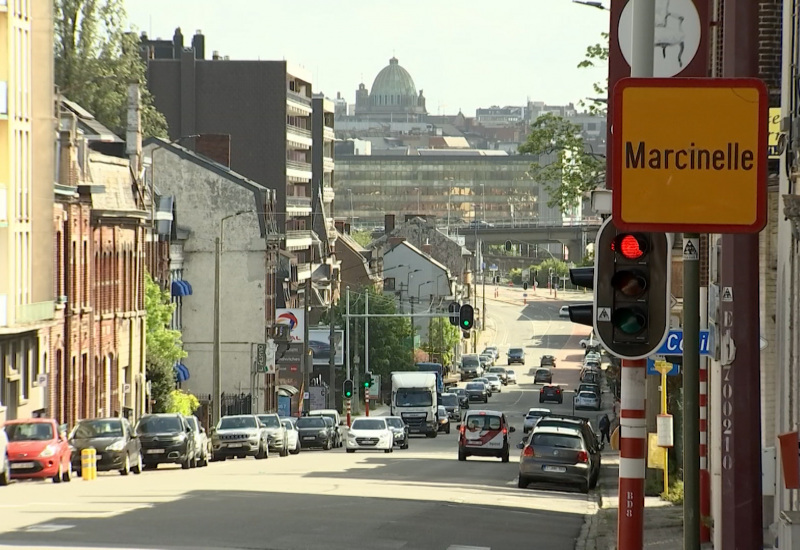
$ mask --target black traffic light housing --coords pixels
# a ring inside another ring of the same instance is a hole
[[[596,265],[594,287],[595,296],[594,311],[594,322],[595,334],[609,352],[623,359],[641,359],[653,354],[662,344],[667,335],[669,327],[671,256],[671,242],[665,233],[625,232],[614,227],[612,220],[608,219],[599,230],[595,247]]]
[[[569,315],[571,322],[588,326],[594,326],[594,304],[581,304],[577,305],[568,306]],[[569,270],[571,283],[577,287],[593,290],[595,267],[581,267],[579,268],[572,268]]]
[[[364,383],[363,381],[364,388],[369,388],[372,384],[372,374],[369,370],[365,372]]]
[[[352,398],[353,394],[354,382],[350,379],[346,379],[343,383],[343,396],[346,400]]]
[[[526,290],[528,289],[528,283],[527,281],[523,281],[523,289]]]
[[[474,326],[474,310],[472,306],[468,304],[464,304],[460,306],[459,325],[463,331],[467,331],[471,330]]]
[[[511,251],[512,249],[512,243],[510,240],[506,240],[504,245],[505,251]]]
[[[451,302],[448,308],[450,314],[449,319],[451,326],[459,326],[460,322],[460,311],[461,305],[457,302]]]

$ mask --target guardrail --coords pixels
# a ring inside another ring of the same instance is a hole
[[[312,169],[310,163],[292,160],[287,159],[286,164],[287,168],[290,168],[303,171],[311,171]]]

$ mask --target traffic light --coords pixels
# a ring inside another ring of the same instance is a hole
[[[568,305],[569,315],[571,322],[588,326],[594,326],[594,304]],[[593,267],[582,267],[580,268],[572,268],[569,270],[571,283],[577,287],[589,289],[593,289],[595,268]]]
[[[363,381],[364,388],[369,388],[372,384],[372,373],[368,371],[366,373],[365,371],[364,383]]]
[[[346,379],[343,383],[343,392],[344,398],[348,399],[352,398],[353,394],[353,387],[354,385],[352,379]]]
[[[594,287],[595,292],[594,319],[595,334],[609,352],[623,359],[642,359],[654,353],[661,345],[666,337],[669,327],[671,256],[671,240],[663,233],[627,232],[618,231],[609,218],[600,229],[595,246],[596,265]]]
[[[527,281],[523,281],[523,290],[527,290],[528,286],[528,282]]]
[[[511,251],[512,247],[512,243],[510,240],[506,240],[505,243],[505,251]]]
[[[460,310],[461,306],[456,302],[451,302],[449,306],[448,310],[450,314],[449,319],[451,326],[459,326],[460,322]]]
[[[468,304],[460,305],[459,320],[459,325],[463,331],[468,331],[472,329],[474,325],[474,310],[472,306]]]

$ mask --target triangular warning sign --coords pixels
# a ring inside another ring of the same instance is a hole
[[[683,255],[692,257],[697,255],[697,250],[695,246],[691,240],[687,240],[687,242],[683,252]]]
[[[731,287],[724,287],[721,299],[724,301],[728,302],[733,301],[733,298],[732,291]]]
[[[597,317],[598,321],[610,321],[610,308],[599,308]]]

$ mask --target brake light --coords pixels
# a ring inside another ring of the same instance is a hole
[[[577,458],[578,462],[587,463],[588,461],[588,453],[585,451],[579,451],[577,455]]]
[[[504,436],[508,434],[508,432],[507,428],[504,427],[502,431]]]
[[[464,425],[462,424],[459,428],[460,434],[464,435],[466,430]]]
[[[544,393],[544,388],[541,388],[540,391],[540,393]]]
[[[528,446],[526,446],[523,451],[523,456],[528,457],[534,457],[535,453],[532,447]]]

